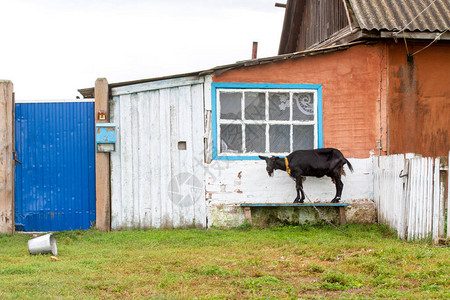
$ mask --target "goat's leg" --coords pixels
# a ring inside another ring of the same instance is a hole
[[[296,178],[296,184],[297,196],[294,201],[294,203],[303,203],[305,198],[303,189],[302,184],[302,177],[298,177],[300,178]],[[301,196],[300,198],[300,194],[301,192]]]
[[[332,179],[335,184],[336,188],[336,194],[334,198],[331,202],[332,203],[337,203],[340,201],[343,188],[343,182],[342,184],[340,173],[339,176],[334,176]]]

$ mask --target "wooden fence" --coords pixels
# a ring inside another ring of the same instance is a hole
[[[374,156],[374,198],[377,210],[378,222],[386,224],[397,231],[400,238],[410,240],[431,238],[436,244],[440,238],[445,238],[445,228],[447,222],[447,239],[450,237],[450,217],[448,213],[446,223],[445,217],[445,211],[449,206],[449,189],[448,162],[447,158],[430,158],[422,157],[412,154],[386,156]]]

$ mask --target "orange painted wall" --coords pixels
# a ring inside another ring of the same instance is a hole
[[[262,65],[231,70],[213,78],[214,82],[270,83],[322,84],[323,100],[323,121],[324,147],[332,147],[340,149],[346,157],[363,158],[369,157],[371,152],[378,153],[378,140],[386,138],[382,131],[386,129],[386,115],[382,112],[387,110],[381,106],[386,98],[386,92],[384,86],[383,72],[386,68],[386,62],[384,58],[385,48],[382,43],[373,45],[359,45],[351,47],[346,50],[294,59]]]
[[[408,61],[405,44],[399,40],[399,44],[388,43],[389,71],[389,129],[390,143],[389,147],[390,153],[399,153],[412,152],[426,156],[447,156],[450,148],[450,43],[439,42],[413,56],[412,60]],[[428,43],[417,43],[408,42],[409,53],[413,53],[425,47]]]

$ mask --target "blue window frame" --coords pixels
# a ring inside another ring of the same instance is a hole
[[[323,148],[322,105],[322,85],[312,84],[283,84],[261,83],[212,83],[212,126],[213,148],[213,159],[226,160],[258,160],[258,155],[286,155],[294,150],[319,148]]]

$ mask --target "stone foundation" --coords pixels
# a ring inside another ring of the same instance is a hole
[[[260,208],[252,210],[252,215],[253,225],[260,228],[269,226],[286,225],[291,225],[316,224],[324,222],[322,216],[327,220],[335,224],[339,224],[339,209],[320,207],[321,217],[313,207],[304,207],[300,209],[295,207],[278,207],[276,208]],[[210,205],[208,208],[208,227],[223,227],[228,228],[237,227],[245,223],[245,219],[244,208],[238,204],[228,205],[223,204],[221,205]],[[345,210],[347,223],[362,224],[372,224],[376,223],[376,217],[375,204],[369,200],[353,203],[349,203]]]

